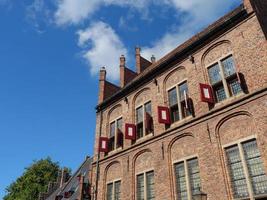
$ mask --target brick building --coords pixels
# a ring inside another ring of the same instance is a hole
[[[124,55],[120,57],[120,87],[106,81],[106,72],[104,68],[100,69],[99,88],[99,101],[97,107],[97,118],[94,153],[94,160],[92,164],[92,188],[93,199],[104,200],[153,200],[196,199],[201,192],[208,200],[253,199],[267,199],[267,89],[267,0],[244,0],[244,3],[157,61],[152,57],[151,62],[142,57],[140,48],[136,48],[136,72],[127,68]]]

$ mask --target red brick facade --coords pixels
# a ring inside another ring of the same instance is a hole
[[[123,87],[114,94],[114,90],[106,99],[102,86],[100,85],[100,97],[97,114],[94,160],[92,174],[92,181],[94,197],[99,200],[106,200],[107,184],[115,180],[121,180],[121,200],[136,200],[136,175],[142,172],[154,170],[155,200],[173,200],[177,199],[174,169],[174,163],[189,158],[198,158],[201,186],[201,191],[207,194],[207,200],[226,200],[234,199],[231,183],[231,179],[227,165],[225,147],[255,138],[263,162],[265,173],[267,173],[267,59],[267,43],[259,17],[253,10],[248,0],[244,0],[245,7],[237,9],[172,51],[160,60],[145,67],[131,82],[126,78],[128,85],[123,80]],[[239,94],[211,106],[207,103],[201,101],[199,83],[210,84],[207,68],[217,61],[229,56],[233,56],[235,65],[243,80],[246,88]],[[100,136],[109,138],[110,128],[110,123],[122,116],[123,132],[125,123],[136,123],[136,108],[151,100],[153,123],[153,132],[133,142],[124,138],[123,146],[106,154],[100,152],[98,161],[98,140]],[[158,122],[158,106],[169,106],[167,90],[186,80],[188,85],[188,95],[192,102],[194,114],[167,126]],[[96,169],[100,170],[96,181]]]

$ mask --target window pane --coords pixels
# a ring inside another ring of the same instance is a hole
[[[187,200],[188,198],[186,182],[186,178],[184,164],[183,162],[181,163],[175,164],[175,168],[176,184],[176,190],[177,196],[179,200]]]
[[[200,191],[201,187],[200,174],[199,170],[198,161],[197,159],[191,159],[193,160],[189,160],[188,163],[189,179],[190,179],[191,191],[192,195],[193,195]]]
[[[222,64],[224,71],[225,78],[226,77],[230,76],[236,73],[234,62],[233,57],[231,56],[227,58],[223,60],[222,59]]]
[[[142,106],[136,109],[136,122],[138,123],[143,122],[143,107]]]
[[[177,103],[176,105],[172,106],[170,109],[171,121],[172,123],[178,121],[179,119],[179,111]]]
[[[115,135],[115,122],[112,122],[110,125],[110,137],[114,137]]]
[[[121,198],[120,199],[121,187],[121,181],[117,181],[116,183],[115,181],[115,189],[114,200],[120,200]]]
[[[237,79],[236,77],[234,80],[228,81],[229,87],[231,88],[229,88],[232,94],[232,95],[236,95],[241,92],[242,92],[242,90],[240,84]]]
[[[177,98],[177,94],[176,87],[168,91],[169,103],[170,106],[173,106],[177,104],[178,102]]]
[[[221,85],[214,87],[214,90],[217,102],[224,101],[222,100],[226,99],[226,94],[223,86],[221,83]]]
[[[144,175],[142,174],[140,175],[138,175],[137,178],[137,200],[144,200]]]
[[[185,98],[184,95],[185,97],[184,93],[188,94],[188,89],[187,82],[182,83],[184,84],[179,85],[179,93],[180,99],[181,101],[185,100]]]
[[[229,173],[231,180],[232,190],[234,197],[235,198],[239,198],[248,197],[248,190],[246,182],[246,177],[245,179],[244,171],[240,157],[238,146],[236,144],[236,146],[226,149],[227,163],[228,163]]]
[[[146,178],[147,184],[146,182],[147,188],[147,200],[153,200],[155,199],[154,184],[154,173],[153,171],[151,172],[146,173]]]
[[[217,82],[221,81],[221,78],[219,65],[218,63],[212,66],[213,67],[208,68],[208,72],[211,84],[217,83]]]
[[[122,118],[121,118],[117,120],[117,129],[121,130],[122,132]]]
[[[253,192],[254,190],[255,195],[266,194],[267,194],[267,177],[265,173],[263,164],[260,153],[257,146],[256,140],[252,140],[254,141],[247,142],[242,144],[249,173],[251,182],[253,187]]]
[[[107,200],[112,200],[113,187],[113,183],[111,183],[107,185]]]
[[[145,112],[149,114],[150,114],[150,117],[152,115],[151,106],[151,102],[149,102],[145,104]]]

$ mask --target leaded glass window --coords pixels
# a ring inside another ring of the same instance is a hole
[[[142,175],[138,175],[137,178],[137,200],[145,200],[144,191],[145,190],[144,185],[144,174],[140,174]]]
[[[263,197],[267,197],[267,178],[266,174],[258,147],[255,139],[249,141],[243,142],[225,149],[226,154],[229,172],[230,177],[231,181],[232,190],[234,198],[242,198],[250,196],[257,198],[258,196]],[[249,192],[252,191],[252,194]]]
[[[264,168],[263,164],[259,150],[257,146],[256,140],[252,140],[254,141],[247,142],[242,144],[245,156],[246,162],[248,168],[251,184],[252,182],[253,190],[255,195],[267,194],[267,177]]]
[[[113,198],[113,183],[111,183],[107,185],[107,200],[113,200],[112,196]]]
[[[154,181],[154,173],[153,171],[149,171],[139,175],[137,175],[137,200],[154,200],[155,198]]]
[[[214,64],[216,65],[211,66],[208,70],[209,75],[211,84],[214,84],[220,82],[222,79],[220,73],[220,68],[218,63]]]
[[[237,198],[248,197],[249,195],[248,191],[247,186],[245,175],[243,168],[238,146],[237,145],[230,148],[226,149],[227,158],[229,170],[230,170],[230,174],[232,185],[233,194],[235,198]]]
[[[176,185],[176,189],[177,199],[182,200],[192,199],[193,195],[195,194],[201,190],[200,172],[199,171],[198,160],[199,159],[195,158],[194,159],[186,160],[178,163],[174,165],[175,171]]]
[[[107,200],[120,200],[121,198],[120,199],[121,189],[121,181],[117,181],[107,184]]]

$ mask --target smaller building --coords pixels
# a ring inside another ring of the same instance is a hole
[[[41,200],[67,200],[65,199],[72,200],[89,200],[91,199],[90,194],[90,185],[89,177],[91,177],[91,168],[92,158],[88,157],[86,157],[85,161],[84,161],[75,173],[65,182],[66,178],[66,177],[65,173],[62,173],[60,183],[56,189],[55,187],[52,193],[50,187],[48,187],[48,194],[46,194],[44,198],[40,199]]]

